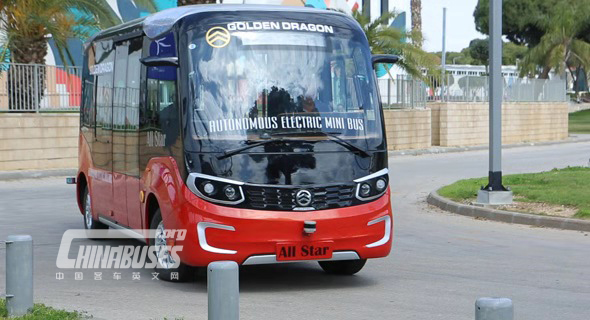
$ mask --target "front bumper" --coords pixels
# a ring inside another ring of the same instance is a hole
[[[393,224],[389,190],[380,198],[362,205],[335,209],[311,211],[266,211],[234,208],[216,205],[198,198],[186,188],[184,194],[187,201],[183,208],[175,212],[172,219],[164,217],[167,228],[174,229],[187,229],[187,237],[182,241],[175,244],[184,246],[179,255],[183,263],[194,266],[205,266],[213,261],[230,260],[242,264],[254,264],[277,263],[275,253],[277,243],[292,242],[333,241],[333,256],[331,260],[343,260],[377,258],[387,256],[391,249]],[[303,230],[304,221],[316,221],[316,232],[307,235]]]

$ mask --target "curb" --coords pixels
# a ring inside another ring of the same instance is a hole
[[[32,170],[10,171],[0,172],[0,181],[7,180],[32,179],[38,178],[53,177],[72,176],[76,176],[77,169],[62,169],[40,170]]]
[[[403,150],[389,151],[388,154],[394,156],[414,156],[430,154],[441,154],[474,151],[489,150],[489,145],[482,145],[480,146],[458,147],[434,147],[427,149]],[[543,142],[525,143],[503,145],[501,149],[508,149],[535,146],[547,146],[556,145],[577,143],[590,142],[590,138],[573,136],[567,139],[568,140]]]
[[[517,224],[577,231],[590,232],[590,221],[576,219],[538,215],[499,210],[470,205],[461,204],[440,196],[436,191],[432,191],[427,198],[427,203],[446,211],[465,216],[476,218],[483,218],[494,221]]]

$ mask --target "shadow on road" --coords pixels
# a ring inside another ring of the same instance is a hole
[[[298,290],[335,289],[355,287],[368,287],[377,284],[377,281],[367,275],[363,275],[362,270],[359,274],[352,276],[345,276],[329,275],[322,271],[317,262],[308,262],[304,263],[294,263],[271,265],[249,266],[242,266],[240,273],[240,290],[246,292],[262,292],[267,291],[272,292]]]
[[[371,287],[378,283],[377,279],[371,276],[370,272],[360,272],[356,275],[350,276],[342,276],[326,274],[315,261],[266,265],[240,266],[240,292],[277,292],[319,290]],[[54,272],[62,272],[66,274],[64,281],[75,284],[73,277],[75,271],[85,271],[91,286],[114,285],[131,285],[146,286],[151,288],[160,287],[175,291],[207,293],[206,267],[195,268],[195,273],[193,281],[184,283],[160,281],[152,281],[154,269],[135,269],[79,269],[59,270],[50,266],[49,275],[53,278]],[[73,241],[69,256],[70,259],[75,259],[80,245],[99,245],[114,246],[129,245],[141,247],[145,245],[141,242],[132,240],[101,240],[93,241],[85,239],[77,239]],[[52,245],[48,247],[44,246],[39,254],[50,256],[49,260],[53,260],[57,255],[58,245]],[[93,273],[102,271],[108,283],[98,282],[92,280]],[[121,272],[121,281],[112,281],[112,272]],[[133,273],[139,274],[142,281],[133,281]]]
[[[292,263],[271,265],[245,266],[240,266],[240,292],[244,293],[265,292],[276,292],[341,289],[346,288],[353,288],[370,287],[376,285],[378,281],[362,271],[359,274],[351,276],[340,276],[327,274],[320,269],[316,262],[309,262],[305,263]],[[207,292],[207,287],[206,268],[196,268],[196,278],[192,282],[182,283],[173,283],[160,281],[159,285],[164,286],[168,289],[173,289],[188,292]]]

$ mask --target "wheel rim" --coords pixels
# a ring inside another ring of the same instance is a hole
[[[170,269],[177,262],[173,259],[167,246],[165,230],[163,222],[160,222],[156,230],[155,241],[155,246],[156,256],[159,264],[162,268],[166,269]]]
[[[85,215],[85,223],[87,228],[90,229],[92,228],[93,220],[91,208],[91,198],[89,193],[87,193],[86,198],[84,211]]]

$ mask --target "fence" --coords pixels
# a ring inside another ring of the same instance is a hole
[[[489,78],[485,76],[466,76],[446,75],[444,83],[441,76],[436,77],[431,76],[423,81],[414,79],[408,76],[397,76],[395,80],[389,79],[379,79],[379,84],[382,102],[386,108],[415,108],[424,107],[427,102],[443,101],[448,102],[489,102]],[[563,102],[567,101],[565,80],[559,79],[537,79],[510,77],[504,77],[503,100],[507,102]]]
[[[428,100],[427,87],[426,83],[424,81],[410,77],[402,76],[398,76],[394,82],[391,78],[385,79],[379,79],[378,83],[382,102],[384,107],[393,109],[398,108],[424,108]]]
[[[30,64],[3,63],[0,71],[0,112],[29,112],[74,111],[79,110],[81,98],[81,67],[73,67],[53,66]]]
[[[79,110],[81,99],[81,68],[56,66],[5,63],[1,65],[0,74],[0,112],[29,112],[74,111]],[[379,80],[381,99],[385,108],[424,108],[427,102],[441,101],[452,102],[489,102],[489,81],[487,76],[474,76],[446,75],[444,82],[441,77],[428,77],[425,81],[406,76],[397,75],[396,79],[387,78]],[[511,77],[504,77],[504,102],[563,102],[567,100],[565,79],[535,79]]]

